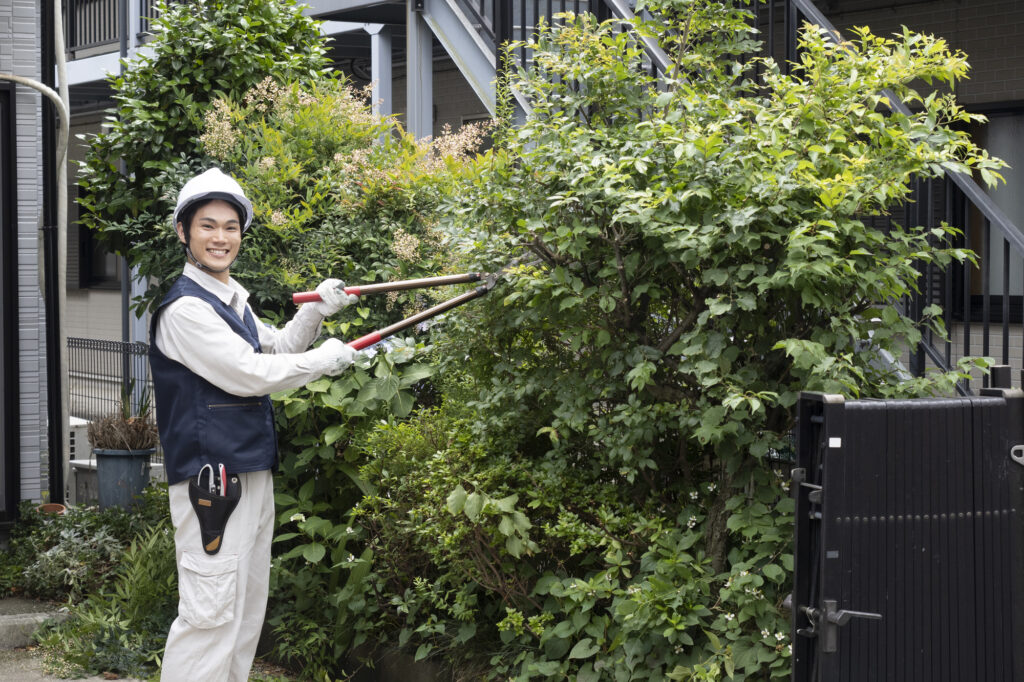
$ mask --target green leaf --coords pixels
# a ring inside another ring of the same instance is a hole
[[[480,493],[474,492],[468,495],[465,500],[465,505],[463,510],[465,514],[470,520],[475,522],[479,516],[484,502],[483,496]]]
[[[774,564],[766,564],[762,570],[763,575],[774,582],[781,582],[785,577],[785,573],[782,568]]]
[[[415,401],[414,395],[406,391],[399,391],[392,397],[390,406],[392,414],[399,419],[405,418],[411,411]]]
[[[463,511],[467,498],[467,492],[460,483],[447,498],[446,503],[449,513],[454,515]]]
[[[328,445],[332,444],[341,438],[347,433],[347,429],[345,425],[338,424],[327,427],[323,432],[324,443]]]
[[[304,545],[301,550],[302,555],[309,563],[318,563],[325,556],[326,552],[325,546],[319,543],[309,543],[311,544]]]
[[[416,364],[404,369],[401,374],[400,380],[402,388],[407,388],[417,382],[433,376],[435,372],[434,368],[426,364]]]
[[[599,651],[600,647],[593,643],[592,638],[586,637],[575,644],[571,650],[568,657],[570,659],[583,659],[591,657]]]
[[[512,557],[519,558],[522,554],[524,545],[523,544],[522,539],[514,535],[506,538],[505,545],[506,549]]]
[[[324,392],[328,390],[333,382],[332,378],[325,377],[307,384],[306,388],[312,392]]]
[[[355,586],[360,584],[364,580],[371,570],[374,553],[372,549],[368,547],[364,550],[360,556],[360,560],[350,572],[349,577],[346,582],[346,586]]]
[[[375,389],[375,396],[382,400],[390,400],[396,395],[399,390],[399,380],[397,376],[393,375],[386,376],[375,379],[371,383],[376,384]]]
[[[514,511],[516,502],[518,501],[518,494],[513,494],[494,501],[495,506],[501,511],[506,513],[510,513]]]

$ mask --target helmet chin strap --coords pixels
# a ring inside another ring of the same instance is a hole
[[[227,272],[237,259],[237,253],[235,259],[225,267],[220,269],[212,268],[202,263],[195,257],[190,248],[190,245],[186,243],[184,246],[185,251],[188,258],[195,266],[201,270],[216,274]]]

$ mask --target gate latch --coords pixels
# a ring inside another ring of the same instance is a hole
[[[1010,453],[1011,459],[1019,464],[1024,465],[1024,445],[1016,445],[1011,448]]]
[[[882,614],[847,610],[837,610],[837,600],[823,600],[823,608],[803,607],[804,612],[811,623],[811,628],[797,632],[808,637],[821,636],[821,652],[826,653],[836,653],[838,646],[838,628],[847,624],[851,618],[862,618],[872,620],[882,620]]]

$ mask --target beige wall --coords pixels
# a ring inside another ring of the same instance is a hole
[[[68,260],[67,280],[68,284],[66,318],[68,336],[95,339],[120,341],[122,337],[120,291],[115,289],[79,288],[79,229],[76,223],[78,212],[76,202],[75,179],[77,175],[78,162],[84,160],[87,148],[86,143],[79,139],[78,135],[98,133],[106,114],[102,112],[93,112],[74,116],[72,123],[69,159]]]
[[[458,130],[464,120],[489,117],[489,113],[453,62],[448,60],[434,62],[433,81],[434,115],[433,136],[438,136],[446,123],[450,125],[453,132]],[[406,77],[400,77],[393,80],[393,106],[404,126],[404,115],[406,111]]]

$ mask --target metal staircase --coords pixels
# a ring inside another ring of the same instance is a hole
[[[923,267],[919,294],[895,304],[919,324],[929,306],[938,306],[951,339],[939,339],[928,330],[906,357],[911,374],[919,376],[930,367],[947,370],[955,366],[959,358],[973,355],[992,356],[999,365],[1024,359],[1024,295],[1011,294],[1018,289],[1024,290],[1024,273],[1012,287],[1010,273],[1024,272],[1024,235],[974,179],[962,174],[948,173],[941,179],[916,181],[911,201],[895,210],[878,228],[887,229],[893,222],[907,226],[936,227],[945,221],[964,230],[955,246],[972,248],[978,256],[977,265],[955,264],[943,270],[931,265]],[[462,8],[466,32],[475,31],[481,45],[494,51],[489,64],[500,64],[498,53],[502,44],[528,41],[532,37],[541,18],[556,24],[558,12],[592,12],[600,19],[618,18],[626,25],[634,18],[630,0],[445,0]],[[842,40],[839,32],[811,0],[770,0],[751,4],[752,20],[764,37],[761,56],[771,56],[783,67],[797,58],[798,32],[806,22],[825,28],[835,40]],[[645,42],[652,70],[665,72],[669,58],[651,41]],[[907,107],[892,93],[886,93],[897,112],[910,113]],[[519,66],[528,67],[530,55],[521,48],[515,51]],[[472,76],[493,83],[497,71]],[[957,387],[962,395],[973,393],[966,381]],[[989,385],[987,377],[978,384]]]
[[[896,304],[918,322],[929,306],[938,306],[953,340],[937,339],[929,333],[905,357],[911,373],[921,375],[928,367],[951,368],[961,356],[977,355],[992,356],[999,365],[1024,363],[1024,234],[971,177],[955,174],[936,180],[917,182],[911,203],[894,210],[889,220],[903,225],[938,226],[943,220],[964,230],[955,246],[971,248],[978,256],[977,264],[953,265],[943,271],[931,265],[923,269],[920,294]],[[626,31],[633,16],[633,0],[384,0],[312,0],[312,13],[332,17],[339,11],[350,21],[379,21],[390,27],[418,13],[489,111],[495,113],[495,86],[505,45],[526,42],[533,37],[541,20],[557,24],[560,12],[592,13],[600,20],[618,18]],[[768,0],[749,4],[752,20],[764,38],[761,56],[771,55],[783,67],[797,57],[797,35],[804,21],[826,28],[837,41],[841,36],[811,0]],[[68,0],[65,13],[71,55],[90,52],[112,44],[120,30],[112,10],[117,0]],[[651,41],[644,41],[651,70],[665,72],[669,58]],[[142,18],[131,27],[144,33],[152,14],[154,0],[132,0]],[[513,52],[518,66],[527,68],[531,57],[527,50],[518,48]],[[530,104],[519,98],[519,106],[526,111]],[[968,394],[971,388],[964,383],[959,390]],[[886,229],[885,221],[876,221],[878,229]],[[895,108],[906,108],[892,97]]]

